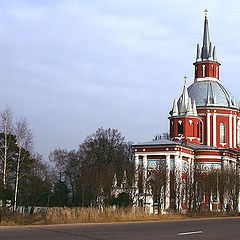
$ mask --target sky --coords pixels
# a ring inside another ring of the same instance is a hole
[[[9,106],[16,117],[26,117],[30,127],[34,133],[35,149],[47,160],[49,153],[56,148],[77,149],[87,136],[95,132],[99,127],[108,128],[116,128],[126,137],[126,141],[139,142],[152,140],[155,134],[169,131],[168,118],[174,99],[181,95],[185,74],[189,86],[193,81],[193,64],[196,54],[196,44],[202,41],[204,9],[208,9],[210,39],[216,47],[218,59],[222,64],[220,72],[221,83],[240,101],[240,67],[240,20],[239,15],[240,1],[231,0],[225,1],[215,0],[189,1],[135,0],[0,0],[0,111]]]

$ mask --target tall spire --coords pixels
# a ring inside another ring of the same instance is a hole
[[[186,82],[187,78],[185,75],[184,80],[184,86],[182,96],[180,102],[179,112],[182,116],[183,115],[186,113],[188,105],[189,97],[187,89],[187,85]]]
[[[208,13],[207,9],[205,9],[205,13],[204,28],[203,41],[203,45],[202,50],[201,57],[204,61],[204,59],[208,59],[209,55],[209,50],[210,42],[209,31],[208,26],[207,11]]]

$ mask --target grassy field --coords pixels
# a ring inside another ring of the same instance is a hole
[[[164,214],[150,214],[142,208],[114,208],[111,207],[100,210],[96,208],[49,208],[47,213],[30,214],[26,214],[14,213],[6,211],[1,211],[0,218],[0,226],[13,225],[25,225],[48,224],[58,224],[81,223],[93,223],[116,222],[144,221],[178,220],[183,219],[205,217],[219,217],[236,216],[239,214],[235,212],[226,213],[228,212],[208,212],[204,211],[200,212],[182,214],[173,212]]]

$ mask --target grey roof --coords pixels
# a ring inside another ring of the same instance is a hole
[[[195,100],[197,107],[202,106],[210,105],[214,106],[231,107],[237,107],[236,104],[235,100],[233,96],[220,82],[216,81],[213,81],[208,80],[204,81],[197,81],[192,84],[188,87],[188,92],[189,96],[193,102]],[[179,107],[181,97],[180,97],[178,101],[178,105]]]
[[[135,146],[141,146],[154,145],[152,146],[157,145],[179,145],[182,143],[173,141],[166,139],[161,139],[152,141],[146,142],[144,142],[132,145]]]
[[[204,25],[203,43],[202,51],[201,54],[201,58],[204,59],[208,59],[209,55],[210,45],[210,39],[208,27],[208,22],[207,18],[205,18]]]
[[[182,146],[184,146],[192,148],[196,150],[206,149],[209,150],[219,150],[223,149],[221,148],[210,146],[200,144],[192,143],[188,143],[186,144],[182,144]]]
[[[181,141],[173,141],[166,139],[159,139],[161,140],[157,140],[135,144],[132,146],[151,146],[168,145],[180,145],[180,146],[192,148],[192,149],[197,150],[205,149],[210,150],[219,150],[223,149],[221,148],[210,146],[200,144],[192,143],[188,143],[186,144]]]

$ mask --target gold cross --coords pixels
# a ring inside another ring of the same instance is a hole
[[[205,16],[206,20],[207,19],[207,15],[208,11],[207,9],[204,10]]]
[[[186,85],[187,80],[187,76],[184,76],[184,82]]]

